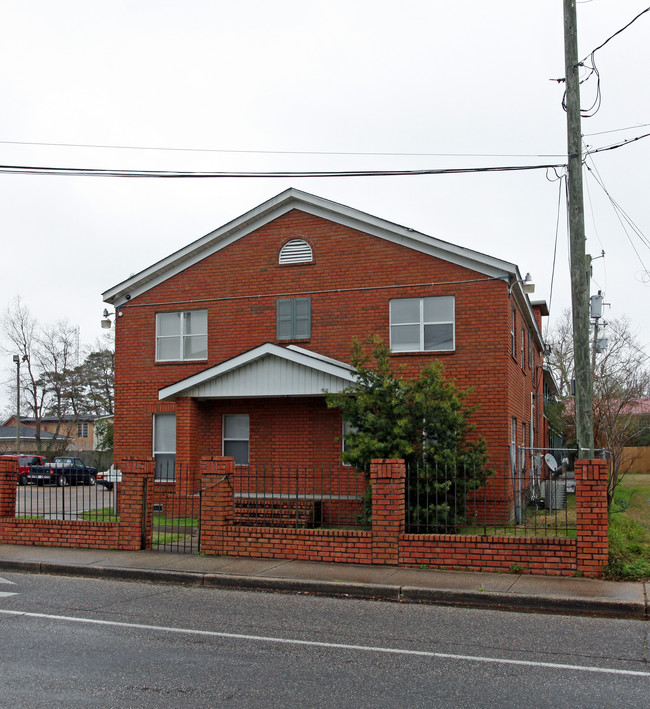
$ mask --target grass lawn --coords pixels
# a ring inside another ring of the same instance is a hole
[[[154,532],[152,536],[152,547],[163,545],[181,540],[188,538],[190,535],[170,533],[169,532],[161,533]]]
[[[153,513],[153,525],[156,526],[190,527],[194,527],[198,526],[198,519],[190,517],[168,517],[160,513]]]
[[[616,489],[615,497],[610,509],[609,518],[609,564],[604,573],[605,577],[617,580],[650,580],[650,474],[626,474]]]
[[[540,509],[530,506],[526,509],[525,522],[516,526],[514,522],[508,525],[465,526],[460,528],[459,534],[466,535],[477,535],[531,537],[538,537],[542,538],[549,537],[576,538],[576,499],[575,494],[567,495],[567,504],[565,509],[552,510]]]
[[[120,519],[119,515],[114,515],[112,507],[102,508],[81,512],[76,516],[80,519],[95,521],[101,521],[112,522],[119,521]]]

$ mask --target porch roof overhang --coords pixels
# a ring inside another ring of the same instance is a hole
[[[179,397],[206,399],[256,397],[299,396],[323,396],[325,390],[333,393],[341,391],[355,382],[354,368],[348,364],[293,345],[285,347],[270,343],[266,343],[208,369],[159,390],[159,400],[174,400]]]

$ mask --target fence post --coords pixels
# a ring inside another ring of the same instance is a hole
[[[16,486],[18,474],[18,463],[10,460],[0,460],[0,517],[15,517],[16,511]]]
[[[225,529],[233,523],[234,505],[234,459],[230,457],[202,457],[201,462],[202,483],[200,527],[201,552],[211,555],[223,555],[225,550]]]
[[[587,576],[598,576],[608,562],[608,520],[607,497],[607,465],[605,460],[596,459],[575,461],[576,493],[577,560],[577,570]]]
[[[405,490],[406,470],[404,461],[396,459],[372,460],[370,476],[372,487],[372,564],[399,565],[399,535],[405,530]]]
[[[152,497],[151,492],[154,474],[154,459],[137,460],[131,459],[114,462],[115,467],[123,473],[122,482],[118,483],[118,512],[120,517],[119,526],[119,548],[127,550],[138,550],[151,547],[152,527]],[[146,509],[142,509],[144,497],[147,488],[149,493],[146,499]]]

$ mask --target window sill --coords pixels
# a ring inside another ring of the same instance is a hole
[[[291,344],[301,344],[310,343],[311,338],[304,339],[281,339],[283,340],[276,339],[275,342],[280,345]]]
[[[391,351],[390,354],[391,357],[405,356],[409,357],[416,356],[448,356],[456,354],[458,352],[455,350],[442,350],[440,351],[396,351],[398,352]]]
[[[183,360],[175,360],[155,361],[154,364],[156,366],[177,365],[182,364],[200,364],[208,362],[208,357],[203,359]]]

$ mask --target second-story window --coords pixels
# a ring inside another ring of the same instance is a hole
[[[207,310],[196,310],[192,311],[160,313],[156,314],[156,361],[178,361],[199,360],[207,358]]]
[[[88,438],[88,422],[78,422],[77,427],[77,438]]]
[[[395,299],[390,301],[390,333],[391,351],[396,352],[421,351],[453,351],[455,347],[455,300],[453,296],[438,296],[434,297]]]
[[[311,335],[311,298],[294,298],[292,299],[277,299],[277,340],[285,340],[309,339]]]

